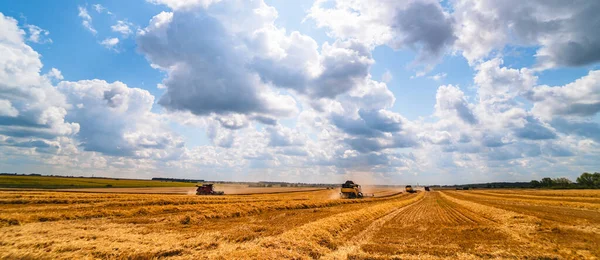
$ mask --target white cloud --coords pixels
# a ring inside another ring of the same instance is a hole
[[[116,47],[119,42],[119,39],[117,38],[105,38],[100,44],[107,48],[107,49],[114,50],[116,51]]]
[[[501,67],[503,60],[499,58],[495,58],[482,63],[476,67],[477,73],[474,79],[475,82],[479,87],[478,91],[480,100],[490,103],[498,103],[510,101],[516,97],[524,94],[531,90],[537,81],[537,77],[532,70],[526,68],[518,69],[514,69],[505,67]]]
[[[49,31],[43,29],[37,26],[33,25],[25,25],[28,30],[29,34],[28,41],[29,41],[41,44],[50,43],[52,43],[52,40],[48,37],[49,35]]]
[[[168,129],[168,125],[160,115],[150,112],[155,97],[145,90],[129,88],[120,82],[110,84],[100,80],[72,82],[60,82],[58,88],[52,86],[51,81],[63,79],[61,72],[53,67],[46,75],[39,75],[42,65],[37,53],[24,43],[25,32],[18,29],[16,20],[0,14],[0,52],[7,55],[0,55],[0,157],[13,162],[28,161],[23,167],[27,168],[37,164],[44,165],[43,173],[58,173],[73,172],[82,169],[101,172],[111,167],[125,167],[122,173],[137,174],[130,169],[153,168],[157,165],[178,159],[185,153],[183,140]],[[6,166],[5,161],[1,159],[0,164]],[[92,169],[89,167],[105,167]]]
[[[132,156],[140,158],[149,158],[167,160],[179,155],[183,142],[181,138],[171,133],[167,128],[166,123],[161,120],[159,115],[155,114],[150,111],[154,102],[154,98],[148,91],[136,88],[130,88],[120,82],[108,83],[101,80],[87,80],[83,81],[73,82],[64,81],[59,84],[58,89],[67,96],[69,103],[83,105],[68,112],[67,118],[82,125],[78,137],[85,151],[93,151],[116,156]]]
[[[468,103],[465,97],[463,92],[457,87],[451,85],[439,86],[436,96],[435,114],[438,118],[442,118],[447,119],[450,117],[455,117],[461,119],[464,123],[471,124],[476,124],[477,120],[473,112],[471,107]]]
[[[447,74],[445,73],[438,73],[438,74],[431,76],[427,77],[435,81],[440,81],[446,78]]]
[[[318,27],[326,28],[331,36],[337,39],[356,39],[371,47],[382,45],[388,45],[393,48],[409,48],[419,51],[415,63],[424,65],[423,73],[429,71],[451,47],[462,52],[463,56],[473,65],[495,52],[501,52],[505,46],[523,46],[540,47],[536,53],[538,69],[563,66],[582,66],[600,61],[600,39],[595,32],[600,23],[594,18],[595,12],[600,6],[597,1],[582,1],[566,6],[558,2],[546,1],[529,1],[525,3],[517,0],[502,1],[486,0],[457,0],[449,1],[449,7],[446,12],[436,0],[403,1],[319,0],[314,3],[307,16],[315,21]]]
[[[126,37],[133,33],[133,32],[131,29],[132,24],[126,21],[120,20],[116,22],[118,23],[116,24],[111,26],[111,30],[114,32],[118,32],[118,33],[122,34],[123,37]]]
[[[379,45],[387,45],[395,49],[407,48],[415,50],[419,53],[414,63],[424,65],[424,71],[429,71],[453,43],[455,39],[453,28],[453,18],[443,10],[439,2],[427,0],[413,1],[382,1],[378,2],[368,1],[335,0],[332,8],[325,7],[332,5],[331,1],[320,0],[315,2],[309,12],[307,17],[315,20],[317,26],[329,29],[329,34],[333,37],[341,39],[355,39],[372,48]]]
[[[86,8],[82,6],[77,7],[79,11],[78,15],[82,20],[82,25],[89,31],[94,35],[98,34],[97,33],[92,24],[92,18],[89,14]]]
[[[242,49],[236,47],[240,43],[240,39],[230,38],[230,34],[222,30],[219,22],[213,18],[204,14],[171,13],[163,13],[154,17],[148,26],[138,36],[137,40],[141,52],[157,67],[167,71],[169,75],[162,84],[167,87],[167,93],[158,101],[161,105],[174,110],[188,110],[197,115],[237,113],[254,113],[278,116],[288,116],[296,112],[295,101],[289,96],[282,95],[270,89],[268,85],[262,83],[257,75],[244,69],[244,62],[247,55]],[[204,34],[191,33],[200,29],[205,30]],[[186,40],[179,42],[184,37],[194,37],[194,40]],[[167,40],[167,35],[171,37]]]
[[[525,2],[516,0],[503,1],[487,0],[456,0],[451,3],[454,10],[453,15],[457,23],[457,39],[456,46],[471,63],[486,57],[492,50],[501,51],[505,45],[539,46],[536,55],[539,67],[543,68],[563,66],[580,66],[600,61],[600,37],[596,32],[600,25],[600,21],[594,18],[600,5],[599,1],[579,1],[566,5],[560,2],[548,1],[529,1]]]
[[[15,108],[13,107],[11,102],[8,100],[0,99],[0,116],[12,117],[16,117],[19,115],[19,111]]]
[[[220,2],[222,0],[147,0],[148,2],[156,4],[161,4],[165,5],[174,10],[189,9],[191,9],[197,7],[203,7],[205,8],[211,5],[211,4]]]
[[[4,100],[2,112],[6,117],[0,116],[0,135],[9,136],[17,138],[25,137],[51,139],[57,136],[66,136],[76,134],[79,130],[79,124],[65,122],[65,116],[70,107],[61,93],[54,88],[48,78],[38,74],[42,67],[39,54],[25,43],[24,32],[18,28],[17,21],[0,13],[0,52],[0,78],[0,100]]]
[[[101,13],[107,10],[106,9],[106,8],[100,4],[94,4],[93,6],[96,11],[96,12]]]
[[[529,97],[534,103],[532,111],[538,116],[548,119],[558,116],[576,116],[583,117],[596,115],[600,110],[600,71],[590,71],[587,75],[575,81],[564,86],[555,87],[545,86],[539,86],[532,89],[532,93]]]
[[[55,68],[52,68],[49,72],[44,75],[46,77],[50,79],[61,80],[64,78],[61,71]]]
[[[360,44],[350,41],[337,41],[332,44],[325,43],[320,54],[314,40],[297,32],[289,34],[273,25],[277,14],[275,10],[261,2],[252,3],[244,2],[240,6],[224,4],[206,11],[198,10],[196,14],[180,11],[169,13],[164,12],[154,17],[148,26],[138,34],[138,42],[141,50],[155,66],[168,72],[169,76],[162,84],[167,87],[167,93],[158,101],[162,105],[173,110],[187,110],[198,115],[238,113],[278,117],[291,116],[296,110],[296,102],[289,96],[278,94],[274,87],[291,89],[298,93],[315,98],[333,98],[354,88],[368,76],[368,69],[373,62],[368,50]],[[223,12],[238,17],[235,21],[224,19]],[[183,37],[195,36],[193,41],[178,42]],[[203,34],[192,33],[200,29],[207,33]],[[189,95],[197,92],[199,96]]]
[[[297,131],[279,125],[277,126],[266,127],[266,131],[269,137],[269,141],[268,145],[273,147],[286,146],[301,146],[305,144],[307,138]]]

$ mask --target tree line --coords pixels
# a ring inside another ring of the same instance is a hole
[[[532,188],[600,188],[600,173],[596,172],[592,174],[590,173],[584,172],[577,178],[575,182],[563,177],[557,178],[552,178],[546,177],[539,180],[533,180],[529,183]]]

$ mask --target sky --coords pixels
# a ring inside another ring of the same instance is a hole
[[[428,0],[303,0],[291,1],[269,0],[111,0],[103,1],[0,1],[0,172],[131,178],[167,177],[235,181],[341,182],[347,179],[376,184],[453,184],[504,181],[528,181],[545,177],[566,177],[574,180],[583,172],[600,171],[600,27],[600,1],[591,0],[560,1]]]

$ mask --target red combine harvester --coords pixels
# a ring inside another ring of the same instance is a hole
[[[196,195],[224,195],[224,191],[214,191],[213,186],[213,184],[205,184],[201,185],[197,185]]]

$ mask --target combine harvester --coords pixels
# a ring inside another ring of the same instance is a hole
[[[406,192],[411,193],[415,193],[418,192],[414,189],[413,189],[411,185],[407,185],[405,188]]]
[[[224,195],[224,191],[215,191],[213,188],[213,184],[205,184],[201,185],[197,185],[196,195]]]
[[[374,194],[363,194],[360,185],[356,184],[353,181],[349,180],[342,184],[340,196],[341,195],[342,198],[351,198],[349,199],[358,198],[362,198],[366,196],[374,197]]]

